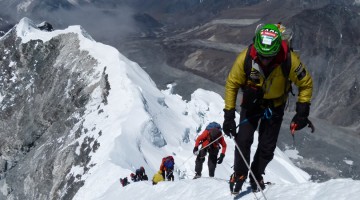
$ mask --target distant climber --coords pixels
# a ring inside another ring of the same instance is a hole
[[[148,180],[148,178],[145,172],[145,171],[144,167],[141,166],[140,168],[135,171],[135,174],[133,173],[130,174],[131,180],[134,182],[143,181]]]
[[[123,178],[120,178],[120,182],[122,185],[124,187],[129,184],[130,184],[130,183],[127,178],[126,176],[125,178],[121,179]]]
[[[175,162],[174,163],[174,158],[171,156],[166,156],[168,157],[164,157],[162,160],[160,168],[162,175],[165,181],[167,179],[169,182],[170,180],[174,181],[174,177],[173,173]]]
[[[215,172],[216,164],[221,164],[225,156],[226,149],[227,145],[222,135],[222,130],[220,124],[215,122],[211,122],[202,133],[196,140],[195,145],[193,152],[197,157],[195,161],[195,171],[196,173],[194,179],[201,177],[202,167],[205,160],[206,153],[209,153],[208,160],[209,176],[214,177]],[[219,157],[217,157],[219,152],[220,147],[219,144],[222,146],[222,151]],[[200,143],[202,147],[199,152],[199,147]]]
[[[163,178],[162,172],[160,169],[158,172],[154,174],[152,181],[153,185],[155,185],[159,182],[164,181],[164,176]]]

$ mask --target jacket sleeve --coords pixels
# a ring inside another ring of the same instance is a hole
[[[160,166],[160,170],[163,171],[165,170],[164,167],[165,169],[164,164],[164,160],[166,159],[163,158]]]
[[[222,153],[225,154],[227,146],[226,142],[225,141],[223,136],[222,138],[221,138],[219,143],[221,144],[222,148]]]
[[[240,53],[236,59],[228,76],[226,81],[225,90],[225,109],[227,110],[234,109],[236,105],[236,99],[238,92],[239,88],[245,84],[246,79],[246,75],[244,69],[244,61],[246,56],[247,50],[246,48],[245,50]]]
[[[298,55],[294,52],[291,52],[291,64],[292,62],[291,69],[289,75],[290,80],[298,87],[299,94],[298,95],[298,102],[303,103],[310,103],[312,96],[313,84],[311,75],[309,73],[305,67],[301,62]]]
[[[201,135],[200,134],[196,140],[195,145],[195,147],[198,147],[201,141],[205,141],[207,139],[208,135],[208,131],[206,130],[204,130]]]

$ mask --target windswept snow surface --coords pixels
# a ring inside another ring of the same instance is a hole
[[[236,199],[228,190],[228,185],[226,181],[217,179],[204,178],[193,180],[184,180],[176,182],[160,182],[158,185],[152,186],[150,182],[141,182],[133,183],[123,188],[119,188],[115,185],[102,197],[99,199],[117,199],[156,200],[180,200],[184,199],[193,200],[213,200]],[[346,179],[340,179],[338,180],[332,180],[322,183],[313,183],[309,182],[303,183],[277,183],[268,187],[264,192],[264,194],[268,200],[359,200],[360,182]],[[252,200],[256,199],[254,194],[250,192],[243,195],[239,194],[241,200]],[[261,193],[256,193],[257,198],[264,199]],[[242,188],[249,187],[249,183],[245,183]]]
[[[101,73],[106,65],[110,89],[107,99],[108,103],[102,106],[103,114],[96,114],[90,110],[95,110],[96,103],[101,95],[97,89],[92,96],[93,100],[87,107],[88,112],[85,117],[83,126],[89,130],[89,134],[98,134],[100,129],[102,133],[96,136],[100,146],[96,152],[91,154],[91,168],[86,172],[76,167],[72,169],[70,173],[82,175],[81,180],[86,181],[75,196],[74,200],[112,200],[119,199],[123,200],[202,199],[233,199],[229,191],[227,180],[232,172],[235,146],[231,138],[225,138],[228,145],[224,162],[216,168],[215,178],[206,178],[208,172],[206,160],[203,166],[203,177],[193,181],[195,158],[192,154],[195,139],[209,122],[215,121],[222,123],[224,102],[220,95],[210,91],[199,89],[192,94],[191,101],[184,101],[179,95],[173,94],[171,84],[167,90],[160,91],[148,75],[135,63],[127,59],[112,47],[96,42],[78,26],[72,26],[67,29],[50,32],[43,32],[29,25],[33,22],[25,18],[18,24],[17,31],[23,42],[38,39],[45,41],[63,34],[74,33],[78,35],[81,50],[87,51],[100,63],[93,68]],[[267,199],[290,199],[294,200],[315,199],[334,199],[339,200],[360,199],[360,181],[344,179],[339,179],[321,183],[309,182],[310,176],[299,168],[295,167],[286,155],[277,148],[273,160],[266,170],[265,181],[270,181],[277,184],[268,187],[265,193]],[[154,186],[148,181],[132,183],[124,188],[118,180],[127,176],[130,180],[129,174],[143,165],[150,180],[159,167],[162,157],[172,155],[175,159],[175,169],[181,174],[175,173],[175,182],[162,182]],[[241,199],[254,199],[254,195],[250,192]],[[252,156],[255,151],[257,144],[257,133],[252,148]],[[91,130],[96,123],[96,130]],[[245,182],[244,189],[249,184]]]

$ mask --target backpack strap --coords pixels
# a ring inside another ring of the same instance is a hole
[[[245,82],[245,86],[247,83],[248,79],[250,76],[251,71],[252,67],[252,59],[250,55],[251,49],[253,44],[250,44],[248,47],[248,49],[245,57],[244,64],[244,69],[246,77]]]
[[[290,71],[291,65],[291,54],[289,50],[287,53],[287,54],[285,62],[282,63],[281,66],[282,71],[286,79],[288,79]]]
[[[292,89],[291,80],[289,80],[289,75],[291,68],[291,61],[292,63],[291,56],[291,49],[288,49],[288,50],[285,62],[284,61],[281,65],[281,69],[284,76],[287,81],[286,81],[284,94],[286,94],[290,92],[294,97],[295,95]]]

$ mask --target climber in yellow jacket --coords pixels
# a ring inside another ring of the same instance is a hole
[[[296,106],[296,114],[293,119],[290,126],[292,131],[303,129],[307,125],[312,125],[308,118],[313,87],[312,78],[297,54],[291,51],[286,41],[282,41],[281,33],[276,25],[272,24],[266,24],[257,30],[255,36],[253,44],[239,54],[227,78],[225,89],[225,101],[223,131],[226,135],[235,137],[235,140],[244,156],[247,163],[250,163],[250,148],[253,141],[255,130],[259,127],[258,147],[251,165],[251,169],[257,180],[250,176],[250,183],[253,191],[259,191],[257,181],[262,190],[266,187],[262,176],[267,165],[273,158],[277,140],[283,118],[284,110],[291,84],[290,81],[298,87],[298,98]],[[235,148],[234,171],[230,179],[230,189],[232,193],[237,194],[240,190],[245,180],[248,176],[248,169],[239,152]],[[235,108],[237,95],[240,88],[243,92],[243,98],[241,104],[240,122],[238,133],[235,121]]]
[[[163,174],[162,176],[162,171],[160,170],[155,174],[154,175],[152,181],[154,186],[155,185],[159,182],[164,181]]]

